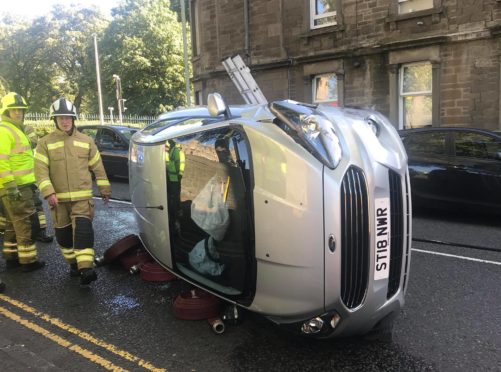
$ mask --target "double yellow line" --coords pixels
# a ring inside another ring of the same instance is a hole
[[[0,300],[18,308],[50,324],[79,337],[85,341],[100,347],[111,353],[116,355],[149,371],[166,371],[165,369],[157,368],[150,363],[138,357],[116,347],[87,333],[39,311],[21,302],[0,293]],[[1,306],[0,307],[0,314],[35,332],[40,334],[61,346],[69,350],[78,354],[92,362],[108,370],[117,371],[125,371],[125,369],[114,364],[110,361],[99,356],[91,351],[74,344],[42,327],[16,314]]]

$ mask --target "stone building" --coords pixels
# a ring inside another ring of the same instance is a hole
[[[397,128],[427,126],[469,126],[500,130],[501,50],[501,0],[191,0],[193,82],[196,102],[204,104],[208,93],[217,91],[223,94],[229,104],[244,103],[220,62],[230,55],[240,54],[251,69],[252,73],[268,100],[287,98],[305,102],[327,102],[334,105],[372,107],[387,115]]]

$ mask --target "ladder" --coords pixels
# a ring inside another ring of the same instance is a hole
[[[252,76],[249,69],[245,64],[240,55],[226,58],[222,63],[226,70],[230,78],[247,104],[267,104],[268,102],[261,90]]]

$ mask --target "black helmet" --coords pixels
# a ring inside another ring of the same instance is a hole
[[[64,98],[60,98],[52,103],[50,107],[50,119],[52,119],[58,116],[69,116],[74,118],[75,119],[77,118],[77,114],[76,109],[72,102],[69,101]]]

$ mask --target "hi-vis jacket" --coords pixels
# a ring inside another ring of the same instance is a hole
[[[93,140],[89,137],[79,132],[75,127],[73,133],[69,135],[62,131],[57,129],[39,140],[35,154],[35,171],[37,184],[44,198],[54,193],[60,202],[84,200],[92,198],[92,179],[91,172],[93,172],[101,195],[111,195],[111,188],[105,172],[99,152]]]
[[[0,125],[0,195],[8,188],[13,188],[35,183],[33,153],[28,139],[21,129],[9,121],[7,117],[3,116]]]
[[[168,177],[169,182],[179,182],[184,173],[185,165],[185,155],[181,148],[179,144],[175,144],[172,148],[167,146],[165,153],[165,160],[167,169]]]

